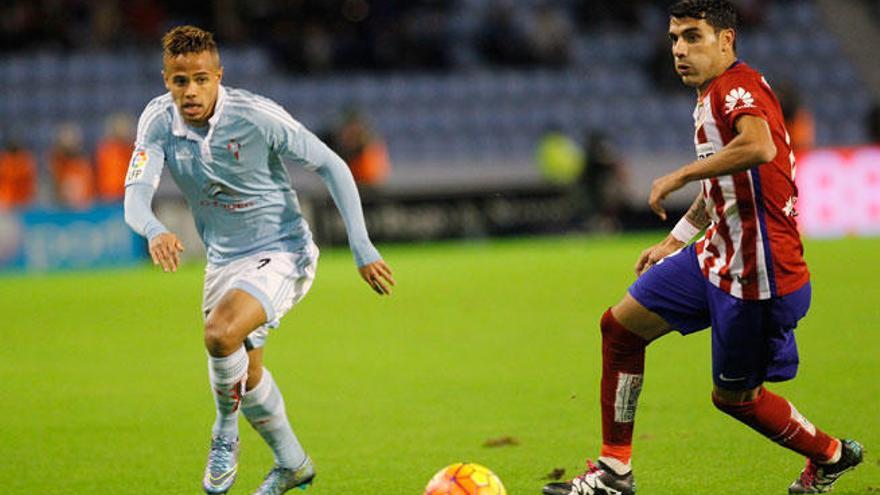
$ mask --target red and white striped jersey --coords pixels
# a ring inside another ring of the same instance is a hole
[[[710,282],[731,295],[745,300],[761,300],[794,292],[809,280],[809,273],[803,257],[803,249],[796,223],[797,188],[794,181],[796,168],[779,101],[761,74],[742,62],[737,62],[712,81],[699,99],[694,112],[696,153],[701,160],[717,152],[736,136],[735,122],[741,115],[752,115],[763,119],[768,123],[777,151],[774,160],[741,172],[702,180],[702,193],[711,222],[704,235],[695,246],[701,270]]]

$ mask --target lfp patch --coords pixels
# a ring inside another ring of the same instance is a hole
[[[136,150],[133,155],[129,168],[126,179],[127,182],[135,181],[143,176],[148,160],[148,156],[146,150]]]

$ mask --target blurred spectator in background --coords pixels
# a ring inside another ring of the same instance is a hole
[[[539,171],[544,179],[551,184],[566,186],[574,186],[584,169],[584,153],[582,147],[573,139],[567,135],[556,125],[552,125],[539,139],[535,158]]]
[[[447,69],[452,66],[450,17],[452,11],[451,6],[456,2],[445,0],[422,0],[418,2],[412,2],[408,12],[400,18],[400,34],[398,41],[399,62],[406,68],[414,68]],[[382,37],[374,37],[374,42],[378,45],[376,49],[379,53],[385,43]],[[386,65],[393,66],[394,60],[387,60]],[[385,15],[392,14],[395,10],[389,10]]]
[[[437,0],[299,0],[293,8],[283,2],[246,2],[242,0],[237,11],[250,33],[252,40],[268,45],[279,65],[292,72],[320,73],[337,70],[365,69],[378,70],[422,68],[441,69],[451,65],[450,13],[453,2]],[[219,17],[224,26],[234,25],[229,20]],[[238,36],[236,28],[223,27]]]
[[[91,42],[94,47],[112,46],[112,45],[120,42],[123,35],[123,22],[121,9],[118,0],[93,0],[94,9],[91,19],[89,32],[91,36]]]
[[[67,49],[89,46],[106,47],[110,44],[134,44],[154,42],[156,33],[167,21],[165,7],[176,11],[185,10],[186,6],[197,2],[179,2],[175,4],[161,0],[120,0],[66,1],[4,0],[0,5],[0,50],[19,50],[23,48],[58,48]],[[206,10],[199,4],[200,10]]]
[[[134,124],[130,116],[122,113],[109,116],[106,123],[105,135],[97,145],[96,154],[96,160],[97,196],[100,201],[109,202],[123,201],[125,190],[124,182],[128,164],[132,156],[134,138],[133,134]]]
[[[611,140],[602,132],[597,131],[586,134],[586,156],[585,167],[579,181],[580,188],[585,199],[584,204],[586,208],[584,218],[590,230],[605,232],[617,231],[620,227],[619,218],[621,211],[625,206],[626,190],[628,179],[623,159]]]
[[[543,4],[538,6],[531,17],[529,36],[530,47],[534,61],[539,64],[554,67],[563,67],[570,62],[572,49],[571,42],[576,33],[567,13],[562,7],[546,0]]]
[[[616,0],[614,1],[590,1],[578,2],[577,17],[583,26],[588,29],[592,29],[604,26],[610,23],[618,24],[624,26],[631,26],[637,24],[638,20],[638,6],[647,2],[643,0]]]
[[[140,42],[153,43],[157,39],[168,20],[168,16],[166,12],[166,7],[172,10],[184,11],[185,14],[188,6],[190,11],[195,7],[202,12],[209,11],[199,2],[168,2],[160,0],[127,0],[120,3],[126,29],[124,37],[133,37]],[[192,16],[181,15],[181,17],[188,18]]]
[[[512,66],[526,65],[530,62],[529,49],[529,31],[524,18],[520,16],[514,2],[508,1],[501,1],[489,7],[483,19],[478,46],[482,54],[489,62],[501,65]]]
[[[75,33],[81,25],[82,9],[74,9],[65,2],[45,2],[14,0],[4,0],[0,5],[0,50],[16,50],[25,47],[56,48],[69,48],[76,45]]]
[[[766,0],[733,0],[732,2],[736,7],[739,17],[740,25],[744,28],[751,28],[759,26],[765,21],[768,4],[773,3]]]
[[[812,112],[804,105],[796,87],[788,82],[783,82],[775,87],[785,121],[785,125],[791,139],[791,147],[794,152],[808,151],[815,146],[815,122]]]
[[[342,120],[337,126],[329,130],[324,137],[325,142],[348,164],[357,184],[363,188],[369,189],[380,185],[387,179],[391,166],[385,142],[371,127],[361,111],[354,109],[349,109],[344,112]]]
[[[81,128],[76,124],[68,123],[62,125],[58,131],[55,142],[50,152],[49,165],[54,184],[55,199],[60,206],[75,209],[83,209],[88,207],[92,204],[94,197],[94,175],[92,165],[83,149]]]
[[[570,45],[576,34],[568,11],[557,2],[545,1],[537,5],[525,5],[509,1],[502,1],[490,6],[484,17],[478,46],[484,57],[492,63],[509,66],[536,65],[555,67],[563,67],[570,62],[572,49]]]
[[[25,149],[13,139],[9,139],[0,153],[0,210],[24,207],[34,202],[37,186],[37,169],[35,160],[31,152]]]
[[[880,103],[875,103],[868,115],[867,120],[867,124],[868,136],[872,144],[880,145]]]

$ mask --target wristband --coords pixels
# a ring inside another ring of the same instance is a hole
[[[688,244],[696,235],[700,233],[702,229],[698,228],[689,222],[686,217],[682,217],[671,231],[671,235],[677,240],[686,244]]]

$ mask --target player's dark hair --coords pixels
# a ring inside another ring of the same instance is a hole
[[[168,31],[162,38],[163,52],[165,56],[172,57],[192,53],[200,53],[206,51],[210,51],[219,57],[219,52],[212,33],[190,25],[184,25],[175,27]]]
[[[669,15],[676,18],[686,18],[703,19],[718,32],[723,29],[728,29],[737,30],[739,18],[735,8],[728,0],[680,0],[669,8]],[[736,49],[736,40],[734,37],[734,49]]]

